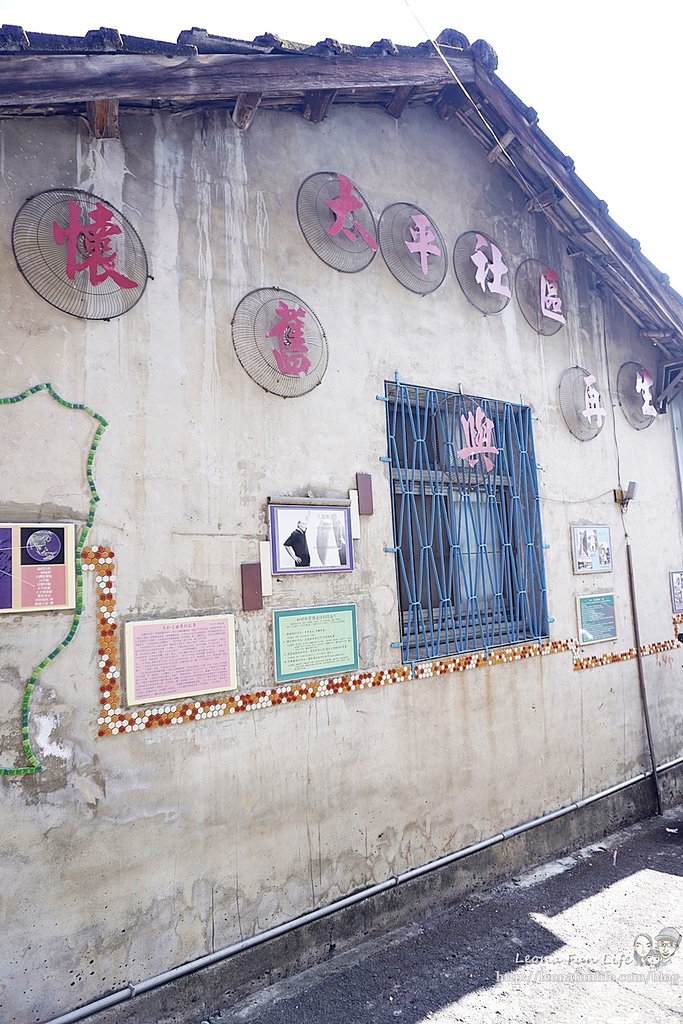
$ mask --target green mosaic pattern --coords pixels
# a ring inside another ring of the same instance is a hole
[[[77,540],[75,553],[76,593],[76,605],[72,624],[67,634],[60,644],[40,662],[33,672],[26,686],[22,703],[22,744],[28,765],[24,767],[0,767],[0,775],[31,775],[43,770],[31,746],[29,734],[29,709],[31,697],[36,684],[42,672],[71,642],[77,631],[83,608],[83,589],[81,555],[87,537],[94,522],[96,506],[99,499],[92,471],[93,462],[98,445],[107,423],[102,416],[83,404],[67,402],[55,391],[50,383],[41,383],[13,397],[0,398],[0,405],[10,405],[21,401],[41,391],[45,391],[59,404],[70,409],[84,411],[96,421],[97,425],[87,458],[86,472],[90,493],[90,504],[88,517]]]

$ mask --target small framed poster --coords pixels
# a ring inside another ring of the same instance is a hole
[[[670,580],[672,607],[674,614],[679,614],[683,613],[683,570],[670,571]]]
[[[233,690],[237,687],[236,672],[234,614],[144,621],[128,621],[125,626],[125,658],[127,698],[130,705],[182,699],[209,693]]]
[[[299,609],[280,610],[273,612],[275,669],[277,683],[309,677],[352,672],[358,670],[358,646],[356,605],[350,604]]]
[[[272,575],[348,571],[354,569],[350,503],[335,505],[275,503],[269,504]]]
[[[573,526],[572,531],[572,541],[573,569],[575,574],[609,572],[613,571],[611,537],[610,528],[606,526]]]
[[[617,639],[617,631],[614,592],[577,596],[577,605],[579,632],[579,642],[582,646],[589,644]]]
[[[8,613],[73,609],[76,605],[75,564],[75,528],[73,523],[0,524],[0,613]]]

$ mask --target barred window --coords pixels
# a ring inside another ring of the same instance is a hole
[[[549,636],[538,483],[529,407],[399,383],[386,383],[388,450],[391,465],[393,517],[403,661],[411,661],[496,647]]]

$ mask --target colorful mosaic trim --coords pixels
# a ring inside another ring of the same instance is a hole
[[[120,663],[117,636],[118,627],[114,620],[116,604],[115,569],[114,553],[110,548],[101,546],[83,549],[83,567],[85,571],[95,573],[97,596],[98,661],[100,685],[100,701],[103,711],[110,712],[112,708],[118,709],[120,704]]]
[[[533,642],[487,651],[481,651],[468,655],[415,663],[413,676],[418,679],[432,677],[438,675],[465,671],[486,666],[508,663],[551,654],[575,650],[577,645],[576,640],[557,640],[551,641]]]
[[[92,472],[92,468],[96,450],[107,423],[103,417],[83,404],[69,402],[59,396],[50,383],[41,383],[13,397],[0,399],[0,405],[7,405],[17,403],[38,392],[45,391],[59,404],[70,409],[83,411],[96,421],[97,425],[89,451],[86,464],[86,473],[90,494],[89,512],[88,517],[78,537],[75,553],[76,597],[76,605],[72,624],[67,634],[60,644],[36,667],[26,686],[22,703],[22,744],[28,765],[23,767],[0,767],[0,775],[21,775],[34,774],[43,770],[31,746],[29,732],[29,707],[32,694],[40,674],[71,642],[77,631],[83,609],[82,562],[81,558],[84,544],[95,518],[96,505],[99,500]]]
[[[609,664],[635,659],[637,650],[633,647],[624,651],[607,653],[605,654],[574,659],[574,670],[577,671],[599,667]],[[680,645],[676,637],[666,641],[655,642],[641,647],[641,656],[651,655],[676,649]]]
[[[575,657],[580,645],[576,639],[533,642],[493,650],[417,663],[371,672],[360,672],[323,679],[307,680],[235,695],[215,695],[199,700],[188,700],[133,710],[121,707],[120,662],[116,625],[114,618],[116,603],[116,570],[114,553],[110,547],[95,546],[82,551],[84,570],[94,572],[97,591],[98,653],[101,711],[98,720],[98,733],[100,737],[251,711],[348,692],[384,686],[410,679],[424,679],[564,652],[574,654],[574,670],[580,670],[635,658],[635,649],[605,655],[582,658]],[[679,643],[674,639],[644,646],[643,655],[674,649]],[[683,615],[676,618],[683,624]]]

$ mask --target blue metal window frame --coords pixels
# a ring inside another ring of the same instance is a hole
[[[403,662],[410,662],[547,638],[549,627],[538,482],[530,408],[524,406],[397,382],[385,384],[395,553]],[[493,470],[487,472],[481,455],[473,462],[456,454],[468,443],[462,418],[475,413],[478,406],[493,423],[493,441],[499,452],[492,456]]]

